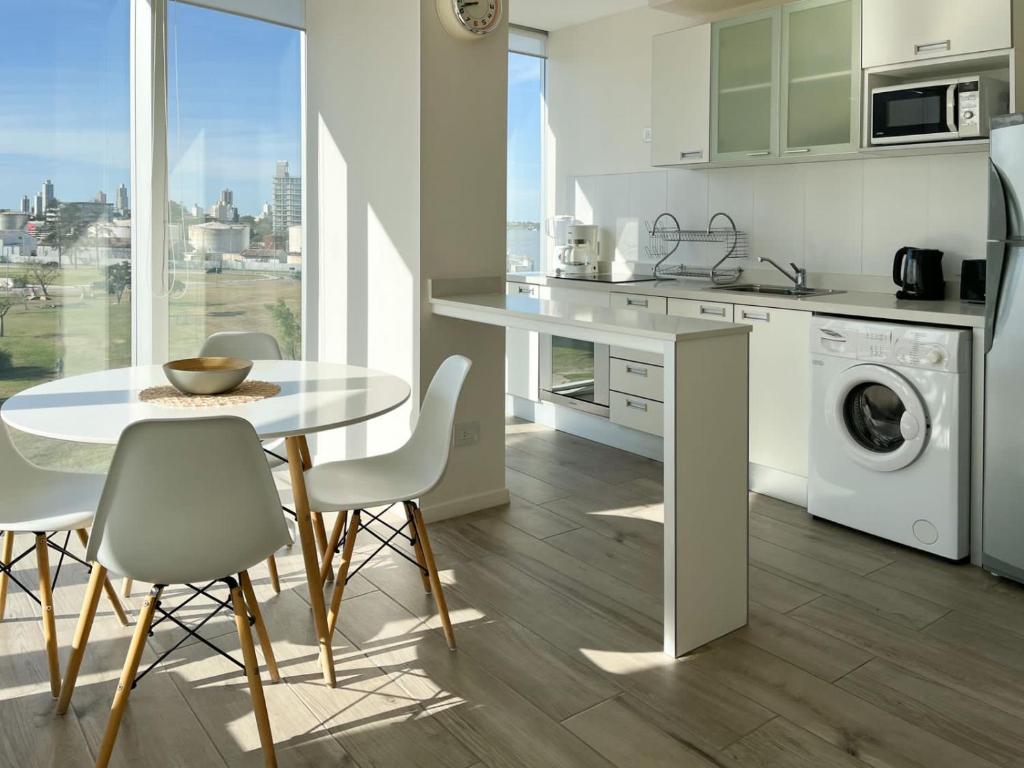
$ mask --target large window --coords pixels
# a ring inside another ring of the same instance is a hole
[[[168,8],[168,238],[170,251],[169,344],[171,357],[195,356],[207,335],[222,330],[263,330],[276,336],[286,357],[301,357],[302,202],[301,169],[301,33],[293,28],[173,1]]]
[[[53,378],[131,364],[131,228],[129,75],[130,71],[130,0],[36,0],[4,8],[8,31],[0,48],[0,201],[0,403],[19,390]]]
[[[545,81],[545,59],[536,49],[529,53],[514,50],[509,53],[508,110],[507,268],[509,272],[537,271],[542,268],[543,198],[543,152]]]

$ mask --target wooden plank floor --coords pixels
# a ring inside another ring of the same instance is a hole
[[[450,654],[416,572],[395,555],[376,560],[350,582],[335,642],[339,687],[329,690],[321,684],[298,550],[282,552],[278,560],[285,591],[273,596],[263,567],[253,572],[285,682],[265,687],[280,761],[283,766],[470,768],[477,766],[856,768],[1024,766],[1024,590],[967,565],[955,565],[811,518],[801,509],[763,497],[751,497],[751,620],[749,626],[677,662],[660,654],[661,518],[657,463],[526,423],[508,425],[508,472],[513,504],[433,526],[431,532],[457,633],[459,652]],[[130,636],[102,601],[71,712],[64,718],[53,717],[37,607],[14,587],[0,633],[0,764],[7,766],[91,766]],[[188,642],[133,692],[114,757],[118,766],[262,766],[244,676],[198,642]],[[86,581],[82,569],[66,565],[55,596],[63,663]],[[232,622],[226,616],[208,624],[209,635],[235,651]],[[163,625],[148,644],[147,661],[174,644],[177,632]],[[143,591],[138,589],[130,607],[137,611]]]

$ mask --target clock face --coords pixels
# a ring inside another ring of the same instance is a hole
[[[450,14],[454,15],[455,20],[462,29],[476,36],[486,35],[498,27],[501,20],[501,8],[502,0],[447,0]]]

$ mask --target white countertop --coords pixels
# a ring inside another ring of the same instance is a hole
[[[489,293],[485,294],[432,297],[430,301],[435,314],[494,325],[559,333],[574,338],[655,351],[660,351],[660,345],[691,339],[749,333],[750,328],[744,325],[678,317],[642,312],[585,306],[572,303],[536,299],[526,296]]]
[[[726,288],[711,288],[707,282],[681,279],[631,283],[602,283],[568,279],[549,278],[542,273],[510,273],[507,277],[508,282],[519,282],[575,289],[659,296],[808,311],[817,313],[975,328],[984,328],[984,305],[951,300],[932,301],[900,300],[892,293],[854,291],[814,297],[792,297],[730,291]]]

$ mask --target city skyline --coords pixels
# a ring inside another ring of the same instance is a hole
[[[20,29],[47,29],[47,35],[12,35],[0,52],[5,74],[0,91],[0,208],[20,210],[24,194],[33,202],[44,178],[54,180],[59,201],[92,201],[100,189],[113,201],[119,184],[130,186],[129,0],[40,0],[19,5],[12,11]],[[186,204],[210,205],[224,187],[232,187],[239,210],[256,216],[264,203],[273,199],[274,164],[281,159],[300,166],[301,108],[300,33],[295,30],[243,17],[172,2],[169,11],[168,151],[170,164],[169,196]]]

